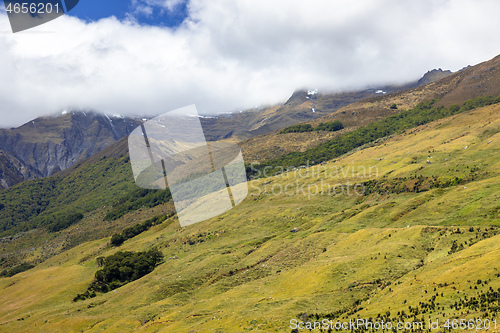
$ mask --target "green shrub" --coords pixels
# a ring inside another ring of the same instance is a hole
[[[317,131],[336,131],[340,130],[344,128],[343,124],[339,121],[338,120],[334,121],[325,123],[321,123],[315,128],[311,127],[313,126],[309,124],[299,124],[288,127],[279,132],[279,134],[294,133],[299,133]]]
[[[336,121],[324,123],[320,123],[315,129],[317,131],[337,131],[343,129],[344,127],[342,123],[340,121],[336,120]]]
[[[115,246],[119,246],[123,244],[123,242],[138,235],[143,232],[149,230],[149,228],[153,226],[161,223],[173,215],[167,214],[163,215],[157,216],[147,220],[144,222],[124,229],[121,234],[114,234],[111,239],[111,244]]]
[[[119,246],[122,245],[125,240],[125,238],[120,234],[114,234],[111,239],[111,244],[115,246]]]
[[[284,129],[280,132],[278,133],[282,134],[291,133],[295,133],[310,132],[314,130],[310,124],[298,124],[296,125],[290,126]]]
[[[104,267],[95,273],[95,278],[85,293],[76,295],[73,300],[74,302],[97,296],[95,292],[100,292],[104,293],[118,288],[128,283],[138,279],[152,272],[163,260],[163,255],[158,249],[153,249],[148,251],[140,252],[121,251],[116,253],[101,260]]]

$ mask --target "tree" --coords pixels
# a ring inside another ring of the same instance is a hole
[[[119,246],[122,245],[125,240],[125,238],[120,234],[114,234],[111,239],[111,244],[115,246]]]
[[[324,123],[320,123],[315,129],[317,131],[337,131],[343,129],[344,127],[342,123],[340,121],[336,120],[336,121]]]

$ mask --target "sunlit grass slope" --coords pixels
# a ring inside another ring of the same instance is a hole
[[[322,165],[290,171],[279,176],[251,181],[249,197],[233,210],[210,220],[183,228],[172,218],[127,241],[119,248],[109,246],[109,238],[84,243],[49,259],[35,268],[0,281],[0,332],[194,332],[291,332],[290,319],[307,320],[362,318],[381,318],[404,321],[455,318],[495,318],[498,313],[498,299],[485,306],[455,305],[500,287],[498,263],[500,259],[499,201],[500,187],[500,105],[493,105],[437,121],[380,141],[374,145]],[[166,260],[151,273],[114,291],[80,302],[71,302],[74,296],[85,291],[97,270],[96,257],[111,255],[119,250],[143,251],[158,246]]]

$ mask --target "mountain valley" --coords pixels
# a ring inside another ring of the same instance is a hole
[[[25,177],[14,163],[22,163],[30,180],[19,182],[0,192],[0,266],[4,271],[0,281],[0,331],[109,332],[295,332],[291,322],[346,321],[364,318],[372,321],[426,323],[439,320],[443,332],[447,319],[488,320],[492,326],[500,311],[499,230],[500,210],[500,57],[455,73],[434,72],[438,81],[403,90],[342,95],[345,105],[338,101],[339,96],[310,91],[297,91],[286,104],[235,116],[249,126],[241,131],[223,127],[230,117],[201,119],[208,138],[240,141],[250,174],[248,197],[241,204],[213,219],[181,228],[168,191],[142,190],[134,184],[125,136],[134,122],[122,121],[122,139],[98,120],[89,126],[103,135],[81,148],[85,151],[54,174],[47,168],[31,169],[18,157],[0,155],[3,174],[22,181]],[[98,275],[107,259],[118,253],[159,250],[165,259],[148,274],[81,299]],[[308,124],[313,127],[339,120],[345,127],[336,131],[280,132],[289,125]],[[332,149],[331,143],[361,137],[357,145]],[[49,135],[52,144],[43,146],[54,152],[65,142],[57,135]],[[19,133],[31,145],[37,144],[26,127],[27,133]],[[319,116],[313,119],[301,116],[314,107]],[[62,126],[69,132],[71,117]],[[272,174],[265,174],[265,166],[273,167]],[[313,153],[322,160],[307,160]],[[293,160],[307,163],[289,164]]]

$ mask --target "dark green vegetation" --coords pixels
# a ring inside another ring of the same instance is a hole
[[[38,228],[45,228],[52,232],[56,232],[68,227],[81,219],[83,214],[107,205],[113,205],[112,209],[106,216],[106,220],[115,220],[128,212],[136,210],[142,207],[153,207],[170,200],[169,190],[161,191],[140,189],[135,185],[129,162],[129,157],[123,153],[116,156],[103,156],[91,162],[75,166],[72,171],[57,176],[39,179],[25,182],[0,192],[0,207],[2,207],[0,217],[0,236],[8,236]]]
[[[439,188],[443,189],[461,184],[465,184],[470,181],[473,181],[475,174],[473,169],[472,172],[467,175],[467,178],[455,176],[456,177],[440,177],[436,176],[428,177],[420,175],[413,175],[408,177],[388,179],[381,179],[371,180],[363,183],[364,189],[364,195],[375,193],[382,195],[385,194],[398,194],[412,192],[418,193],[421,192]]]
[[[421,103],[411,110],[403,111],[397,114],[353,131],[339,136],[316,147],[303,152],[292,152],[282,157],[264,162],[247,169],[247,171],[257,177],[262,176],[264,170],[266,175],[271,175],[282,172],[286,168],[310,164],[314,164],[330,160],[340,156],[354,149],[382,138],[422,125],[466,111],[489,105],[500,103],[500,96],[496,97],[487,96],[489,97],[479,97],[465,102],[462,106],[454,105],[448,108],[441,106],[435,106],[438,99],[423,103]]]
[[[5,190],[0,191],[0,231],[0,269],[10,269],[24,262],[36,265],[57,254],[85,242],[110,236],[136,223],[162,214],[172,213],[169,204],[163,204],[169,197],[168,191],[152,191],[139,189],[134,181],[127,151],[127,140],[122,140],[85,161],[53,176],[24,182]],[[117,215],[121,216],[131,211],[136,217],[126,216],[116,220]],[[104,221],[104,216],[111,210],[113,219]],[[142,215],[137,219],[138,214]]]
[[[82,294],[78,294],[72,301],[77,301],[96,296],[96,292],[100,292],[105,293],[120,287],[128,283],[138,279],[153,271],[155,267],[159,265],[163,259],[163,254],[156,249],[143,252],[129,252],[131,251],[118,252],[106,258],[99,258],[98,262],[104,267],[95,273],[95,279],[88,288],[86,292]]]
[[[123,242],[140,234],[145,231],[149,230],[152,226],[160,224],[172,216],[166,213],[165,215],[157,216],[147,220],[145,222],[137,224],[131,227],[126,228],[120,233],[114,234],[111,238],[111,244],[115,246],[119,246],[123,244]]]
[[[113,203],[113,208],[108,212],[104,218],[104,220],[116,220],[129,212],[134,211],[142,207],[148,207],[150,208],[168,202],[171,198],[170,190],[153,190],[138,188],[132,191],[131,191],[117,201]]]
[[[79,213],[75,213],[68,216],[58,218],[58,219],[53,222],[48,224],[47,227],[50,232],[56,232],[64,229],[80,221],[84,217],[83,214]]]
[[[488,290],[484,291],[477,292],[476,295],[471,297],[465,296],[450,306],[451,309],[460,310],[464,309],[470,312],[477,311],[483,311],[484,315],[483,318],[488,318],[491,313],[491,317],[496,318],[500,312],[500,287],[496,290],[489,286]],[[488,284],[491,279],[488,281],[484,281],[484,282],[479,279],[474,287],[470,286],[470,289],[478,290],[478,286],[483,287]]]
[[[293,133],[300,133],[316,131],[327,131],[334,132],[340,130],[344,128],[343,124],[339,121],[338,120],[330,122],[322,123],[321,123],[315,128],[311,127],[313,126],[309,124],[299,124],[291,126],[288,127],[279,132],[280,134]]]
[[[378,313],[375,317],[364,320],[372,324],[384,322],[387,323],[406,323],[410,321],[419,325],[414,327],[413,332],[422,332],[427,331],[428,326],[423,317],[433,313],[438,313],[441,318],[441,327],[450,331],[467,328],[480,330],[481,326],[491,328],[495,326],[492,322],[497,319],[500,312],[500,288],[495,290],[487,285],[491,280],[487,281],[478,280],[474,283],[469,281],[471,284],[470,289],[478,290],[478,286],[484,290],[477,291],[473,296],[463,296],[449,306],[444,306],[445,297],[444,293],[448,292],[449,288],[456,290],[453,282],[449,283],[439,284],[426,294],[429,294],[429,298],[420,302],[415,305],[408,305],[406,309],[401,310],[396,313],[389,311],[382,313]],[[312,314],[304,313],[298,313],[297,318],[305,323],[309,323],[314,328],[314,322],[320,322],[324,320],[333,321],[342,321],[343,315],[352,316],[363,309],[361,300],[356,300],[352,305],[340,310],[329,313],[316,313]],[[451,318],[445,317],[445,310],[449,309],[460,313],[459,319]],[[350,332],[371,332],[371,330],[364,324],[362,324]],[[472,313],[477,313],[481,314],[473,319],[465,320],[465,324],[459,322],[461,318]],[[382,286],[383,289],[389,286]],[[405,299],[404,304],[408,304]],[[292,333],[297,331],[292,330]]]
[[[337,120],[337,121],[328,122],[324,123],[320,123],[315,129],[317,131],[328,131],[333,132],[338,131],[344,128],[344,126],[341,122]]]
[[[28,270],[36,266],[33,265],[28,263],[23,263],[21,264],[16,266],[10,269],[6,269],[4,270],[0,273],[0,277],[11,277],[17,274]]]
[[[313,131],[313,127],[309,124],[299,124],[291,126],[290,126],[280,131],[280,134],[293,133],[298,133],[309,132]]]
[[[0,236],[7,236],[37,228],[48,228],[52,231],[62,230],[74,217],[68,217],[68,212],[85,213],[115,202],[117,197],[121,197],[130,191],[135,191],[136,187],[134,183],[128,156],[103,156],[93,163],[85,163],[74,167],[73,171],[56,176],[24,182],[8,189],[0,192],[0,204],[4,206],[0,218]]]

